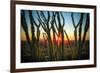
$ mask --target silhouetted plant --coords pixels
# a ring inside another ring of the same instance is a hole
[[[56,12],[57,16],[57,22],[55,19],[55,23],[58,33],[58,37],[61,38],[61,42],[59,46],[59,48],[61,48],[61,50],[59,50],[59,51],[61,55],[61,60],[63,60],[64,56],[63,51],[64,53],[64,30],[63,29],[65,24],[65,20],[63,16],[62,12]],[[58,25],[57,23],[58,21]],[[61,23],[61,21],[62,21],[62,22]]]
[[[82,44],[83,46],[82,41],[82,29],[83,19],[83,15],[85,14],[81,13],[79,25],[79,38],[78,42],[79,40],[78,45],[78,55],[79,53],[78,58],[81,59],[82,55]]]
[[[83,18],[84,14],[82,13],[81,12],[80,19],[77,25],[75,25],[73,14],[74,13],[71,14],[73,25],[75,30],[74,31],[74,35],[75,39],[76,49],[78,50],[77,55],[79,60],[80,59],[82,58],[82,48],[83,48],[86,36],[86,34],[89,28],[89,21],[90,23],[89,18],[89,14],[87,14],[86,19],[86,23],[84,28],[83,37],[82,39],[82,30],[83,20],[84,16]],[[77,29],[79,26],[79,36],[78,34],[79,38],[77,43]]]
[[[83,37],[82,44],[84,45],[86,37],[87,32],[89,28],[90,21],[89,18],[89,14],[87,14],[86,17],[86,23],[85,24]],[[83,47],[83,46],[82,45],[82,47]]]
[[[77,29],[79,25],[80,20],[77,24],[78,25],[75,25],[74,16],[72,12],[71,15],[71,16],[74,28],[74,34],[75,42],[76,50],[78,48],[77,41]]]
[[[73,51],[71,45],[70,40],[66,31],[64,29],[64,32],[66,36],[68,44],[68,45],[70,48],[73,55]]]
[[[29,11],[29,15],[31,27],[32,40],[32,52],[31,50],[32,54],[32,57],[33,61],[36,61],[36,54],[37,48],[36,43],[35,30],[35,25],[34,27],[35,23],[34,19],[32,15],[32,11],[30,9]]]
[[[72,12],[71,15],[71,16],[74,28],[74,32],[75,44],[77,51],[78,49],[77,55],[80,60],[79,52],[80,54],[81,41],[81,36],[82,32],[81,34],[82,30],[82,26],[83,16],[82,12],[79,20],[80,21],[76,24],[78,25],[75,25],[74,16]],[[78,43],[77,34],[77,29],[79,26],[79,41]]]
[[[41,12],[37,12],[37,14],[39,18],[39,22],[41,22],[41,25],[47,35],[48,42],[50,51],[49,50],[50,58],[51,62],[53,59],[53,53],[52,55],[53,50],[53,46],[52,42],[51,33],[49,32],[51,32],[50,19],[50,13],[51,12],[47,11],[47,19],[46,16],[43,11],[39,11]]]
[[[28,27],[25,16],[25,12],[26,11],[22,10],[21,15],[21,25],[25,33],[26,37],[26,39],[31,50],[31,44],[29,35],[28,31]]]
[[[84,28],[84,30],[82,25],[83,25],[84,14],[82,13],[80,13],[80,17],[78,22],[76,25],[75,22],[74,13],[71,13],[72,25],[73,23],[74,31],[74,45],[73,47],[73,43],[71,43],[66,30],[64,30],[64,27],[66,23],[65,24],[65,19],[63,15],[65,15],[61,12],[57,12],[43,11],[36,11],[35,10],[36,14],[34,18],[32,10],[30,10],[28,11],[29,15],[29,17],[31,28],[31,39],[29,36],[28,29],[29,27],[27,22],[26,21],[25,12],[24,9],[21,13],[21,25],[22,27],[25,32],[27,42],[31,50],[31,53],[32,61],[36,62],[37,61],[46,61],[63,60],[67,59],[65,57],[65,52],[63,51],[67,50],[67,47],[70,48],[70,54],[71,52],[70,59],[73,59],[73,55],[76,55],[75,51],[74,53],[74,47],[77,50],[77,59],[81,59],[82,57],[82,49],[84,45],[86,40],[86,36],[89,28],[89,14],[86,14],[86,22]],[[43,38],[44,45],[45,46],[40,46],[41,43],[39,42],[41,41],[40,39],[40,35],[41,33],[40,28],[42,28],[43,32],[42,34]],[[65,39],[64,39],[66,36],[67,42],[67,46],[65,46]],[[60,37],[60,41],[58,40]],[[83,30],[83,34],[82,33]],[[58,45],[57,43],[58,41]],[[42,47],[42,49],[40,48]],[[64,36],[65,34],[65,37]]]
[[[56,46],[56,37],[57,33],[55,27],[55,21],[56,13],[54,12],[52,12],[52,17],[51,24],[51,28],[53,32],[53,45]]]
[[[47,38],[46,33],[43,33],[43,37],[45,46],[46,49],[47,47]]]

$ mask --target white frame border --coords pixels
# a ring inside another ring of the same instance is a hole
[[[63,7],[59,7],[45,6],[41,6],[37,5],[39,6],[33,5],[22,5],[18,4],[18,6],[16,3],[15,10],[16,8],[15,12],[16,18],[15,17],[16,21],[15,19],[16,31],[16,39],[15,37],[16,45],[15,44],[16,52],[16,61],[15,59],[16,63],[16,69],[32,68],[50,67],[65,66],[70,66],[83,65],[87,65],[94,64],[94,10],[92,9],[81,8],[77,8]],[[31,63],[19,63],[21,62],[20,59],[21,54],[20,53],[20,11],[21,9],[30,10],[41,10],[56,11],[62,11],[77,12],[82,12],[86,13],[84,12],[88,13],[86,12],[90,13],[90,25],[91,23],[90,30],[90,40],[91,38],[90,43],[90,60],[85,60],[71,61],[65,61],[51,62],[43,62],[39,63],[41,62],[37,63],[39,62]]]

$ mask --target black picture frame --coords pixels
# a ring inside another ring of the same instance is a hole
[[[81,68],[85,68],[96,67],[96,6],[90,5],[85,5],[73,4],[69,4],[55,3],[40,2],[28,1],[11,1],[11,28],[10,33],[11,31],[11,38],[10,36],[11,42],[11,46],[10,44],[11,48],[11,64],[10,62],[11,66],[10,68],[11,68],[10,72],[11,70],[11,73],[17,72],[21,72],[34,71],[39,71],[48,70],[52,70],[67,69]],[[58,7],[64,7],[75,8],[79,8],[92,9],[93,11],[94,21],[93,25],[94,23],[93,27],[94,25],[93,29],[94,27],[94,35],[93,33],[94,37],[94,42],[93,43],[94,47],[94,51],[93,60],[94,58],[93,64],[80,65],[68,66],[59,66],[55,67],[57,66],[53,67],[47,67],[33,68],[27,68],[19,69],[21,68],[17,69],[16,66],[16,48],[17,50],[16,45],[16,39],[15,41],[17,35],[16,34],[16,24],[17,26],[16,21],[16,5],[30,5],[43,6]]]

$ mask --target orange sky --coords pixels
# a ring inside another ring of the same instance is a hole
[[[75,28],[74,28],[72,20],[71,15],[72,12],[62,12],[63,17],[62,19],[61,17],[60,19],[62,24],[63,24],[63,18],[65,19],[64,21],[65,23],[64,28],[63,28],[67,33],[70,40],[74,40],[74,32]],[[28,28],[30,39],[31,37],[31,26],[29,16],[28,10],[24,10],[25,14],[25,16]],[[74,14],[73,18],[74,17],[75,26],[79,21],[80,19],[80,15],[81,16],[79,12],[75,12],[72,14]],[[86,22],[87,14],[89,13],[84,13],[83,21],[82,26],[82,36],[83,34],[83,33]],[[22,26],[21,28],[21,40],[26,40],[25,33],[23,30]],[[38,18],[36,11],[34,10],[32,10],[32,15],[33,15],[36,22],[38,25],[38,23],[37,16]],[[41,25],[40,28],[39,27],[41,34],[40,35],[40,39],[44,40],[43,39],[43,35],[42,34],[44,31]],[[86,40],[89,40],[89,30],[86,37]],[[47,15],[48,17],[47,11],[43,11],[43,12],[47,18]],[[63,39],[67,40],[65,34],[64,36],[65,38]],[[52,13],[52,11],[50,11],[50,16]],[[38,27],[35,27],[35,31],[37,28]],[[23,10],[22,13],[23,15]],[[56,20],[57,22],[57,17]],[[40,12],[39,10],[38,12]],[[50,33],[52,34],[52,32]],[[50,36],[52,37],[52,35]],[[57,30],[57,29],[56,28],[56,30]],[[78,32],[77,31],[77,33],[78,33]],[[78,38],[78,37],[77,36],[77,38]]]
[[[73,32],[69,32],[67,31],[68,36],[70,40],[74,40],[74,33]],[[25,31],[24,33],[23,29],[21,29],[21,40],[25,40],[24,41],[26,40]],[[86,37],[86,40],[89,40],[89,30]],[[40,38],[41,39],[43,40],[43,36],[41,31]],[[67,40],[65,35],[64,34],[64,39]],[[30,37],[31,39],[31,32],[29,32]],[[52,38],[52,33],[51,36]]]

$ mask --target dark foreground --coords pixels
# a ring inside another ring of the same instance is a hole
[[[57,48],[56,46],[53,53],[54,57],[54,60],[52,61],[61,61],[76,60],[85,60],[89,59],[89,41],[86,41],[84,46],[82,50],[82,55],[80,59],[78,59],[77,49],[75,49],[75,45],[73,45],[73,41],[71,44],[72,48],[71,50],[67,44],[65,44],[64,49],[64,54],[63,52],[64,56],[64,59],[63,60],[59,59],[60,55],[60,54],[57,49]],[[49,50],[48,51],[48,46],[46,46],[45,43],[44,45],[42,41],[39,45],[39,48],[37,48],[36,55],[36,61],[35,62],[44,62],[50,61],[48,52]],[[28,42],[22,41],[21,42],[21,63],[23,63],[34,62],[33,60],[31,56],[31,51],[27,43]],[[71,53],[73,50],[73,54]],[[56,56],[55,54],[56,52]]]

